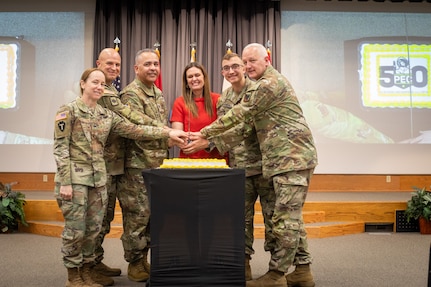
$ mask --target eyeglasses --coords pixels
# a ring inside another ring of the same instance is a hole
[[[235,71],[239,69],[239,68],[243,66],[243,65],[238,64],[234,64],[230,66],[226,65],[222,67],[222,70],[226,72],[229,72],[230,70],[231,69]]]

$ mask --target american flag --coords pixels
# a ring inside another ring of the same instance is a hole
[[[162,79],[161,66],[160,68],[160,72],[158,77],[155,82],[155,84],[161,91],[162,89]],[[154,45],[155,49],[154,51],[155,51],[159,58],[159,62],[161,62],[161,54],[159,49],[160,45],[161,44],[157,41]]]
[[[121,90],[121,76],[118,76],[112,83],[112,84],[117,90],[118,91],[120,92]]]

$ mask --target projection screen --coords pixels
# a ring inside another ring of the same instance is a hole
[[[431,31],[423,27],[430,27],[431,19],[428,14],[353,12],[331,12],[285,11],[282,14],[282,72],[291,82],[297,93],[302,107],[316,140],[320,161],[316,173],[415,174],[429,173],[429,154],[431,154]]]

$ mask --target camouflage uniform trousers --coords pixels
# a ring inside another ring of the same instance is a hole
[[[65,224],[62,234],[62,243],[63,263],[66,268],[70,268],[81,267],[83,264],[95,262],[95,242],[100,232],[107,204],[107,192],[105,186],[99,187],[91,187],[83,185],[72,185],[73,189],[73,195],[72,200],[63,200],[59,195],[60,186],[56,184],[55,191],[58,205],[62,212],[64,218]]]
[[[307,195],[310,179],[313,173],[314,169],[308,169],[310,170],[293,171],[276,175],[272,177],[276,198],[274,211],[272,219],[273,225],[273,234],[275,238],[276,244],[274,252],[271,256],[269,266],[269,270],[277,270],[286,273],[291,265],[305,264],[309,264],[313,261],[308,249],[307,236],[303,221],[302,209]]]
[[[96,263],[100,263],[103,260],[104,256],[103,242],[105,237],[110,231],[111,227],[111,223],[113,220],[115,215],[115,211],[117,196],[117,183],[121,175],[107,175],[107,182],[106,186],[108,198],[106,212],[105,216],[103,220],[102,227],[99,235],[96,240],[96,250],[95,248]]]
[[[123,219],[123,235],[121,236],[124,252],[124,257],[127,262],[131,263],[143,258],[143,253],[145,248],[149,248],[150,240],[150,208],[148,195],[145,187],[141,169],[135,168],[126,168],[124,173],[120,178],[119,182],[118,197],[122,211]]]
[[[272,251],[275,246],[274,238],[272,234],[272,219],[271,221],[275,203],[275,192],[271,181],[263,178],[262,174],[246,177],[245,184],[245,254],[252,256],[255,252],[253,248],[254,236],[254,224],[255,204],[258,197],[261,204],[265,227],[265,238],[264,249],[267,251]]]

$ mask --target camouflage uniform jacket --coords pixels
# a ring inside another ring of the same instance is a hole
[[[222,138],[214,138],[213,141],[218,150],[228,151],[229,157],[229,165],[234,168],[238,168],[245,169],[246,173],[246,176],[251,176],[259,174],[262,174],[262,156],[260,150],[255,128],[252,124],[244,122],[231,129],[237,128],[235,127],[241,128],[250,132],[250,134],[246,137],[241,136],[241,143],[230,145],[228,141],[223,141]],[[241,102],[241,100],[246,93],[248,89],[253,83],[248,77],[242,91],[238,94],[230,87],[224,91],[217,104],[217,113],[219,117],[224,115],[235,105]],[[233,131],[230,130],[225,133],[229,136]]]
[[[105,158],[107,173],[110,175],[118,175],[124,173],[125,150],[125,143],[123,138],[117,134],[111,133],[108,137],[105,147]],[[118,92],[113,85],[105,85],[104,94],[98,101],[101,106],[117,113],[117,114],[126,118],[134,124],[151,125],[151,123],[145,121],[141,114],[135,112],[121,102]]]
[[[168,131],[160,127],[144,126],[138,126],[133,124],[111,111],[106,109],[99,105],[95,107],[94,112],[87,107],[79,96],[75,101],[62,106],[57,113],[55,121],[54,140],[54,156],[57,167],[57,171],[55,177],[55,182],[65,185],[78,184],[95,187],[105,186],[106,182],[106,167],[104,157],[104,150],[108,135],[112,132],[124,137],[135,139],[142,138],[151,139],[168,138]]]
[[[240,104],[236,105],[225,115],[200,131],[206,137],[219,136],[223,132],[244,121],[252,120],[255,127],[262,155],[263,176],[269,178],[275,175],[295,170],[302,170],[314,168],[317,164],[317,154],[311,132],[307,124],[295,93],[288,80],[271,66],[268,67],[261,78],[246,92]]]
[[[151,87],[146,87],[140,80],[136,79],[123,89],[120,94],[121,100],[122,102],[130,107],[132,111],[142,114],[143,118],[152,125],[161,127],[168,126],[168,114],[164,97],[161,91],[154,85]],[[136,141],[126,140],[126,157],[125,168],[155,168],[160,166],[164,159],[168,157],[168,140],[138,140]]]

